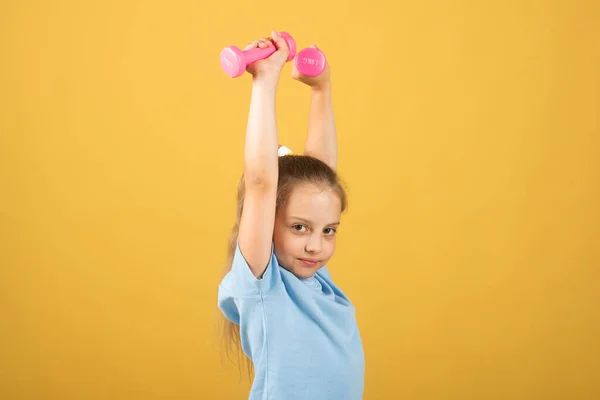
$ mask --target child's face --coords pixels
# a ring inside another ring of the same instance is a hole
[[[331,189],[313,185],[308,183],[297,186],[292,192],[284,205],[278,209],[275,220],[274,233],[274,241],[275,253],[281,266],[285,268],[300,278],[305,278],[314,275],[332,256],[335,250],[336,230],[339,224],[341,212],[341,201],[338,195]]]

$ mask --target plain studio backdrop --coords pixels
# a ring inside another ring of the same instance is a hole
[[[293,34],[300,49],[316,43],[330,60],[340,155],[339,169],[350,190],[350,206],[339,231],[338,249],[329,266],[335,279],[355,304],[366,355],[365,400],[598,399],[600,368],[600,4],[596,1],[377,1],[229,2],[108,0],[103,2],[14,0],[0,4],[0,397],[4,400],[61,400],[244,399],[250,386],[219,356],[213,330],[218,282],[235,213],[235,189],[242,172],[244,136],[250,96],[250,76],[231,79],[219,68],[219,52],[227,45],[242,46],[277,29]],[[280,142],[301,153],[306,133],[310,90],[292,79],[290,63],[283,70],[277,101]]]

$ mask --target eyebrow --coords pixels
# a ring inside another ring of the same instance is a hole
[[[304,222],[308,224],[312,224],[312,222],[303,218],[297,217],[290,217],[291,219],[298,220]],[[332,223],[326,225],[329,226],[339,226],[340,224],[340,222],[339,221]]]

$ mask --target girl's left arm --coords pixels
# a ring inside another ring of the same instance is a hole
[[[326,63],[326,67],[320,75],[316,77],[305,76],[299,72],[293,63],[292,77],[297,80],[309,86],[311,91],[308,126],[308,135],[305,145],[304,154],[312,156],[319,159],[327,164],[335,171],[337,170],[338,154],[338,149],[337,136],[332,103],[330,72],[329,63]],[[314,44],[312,47],[317,48]]]
[[[322,87],[316,88],[311,88],[311,94],[308,127],[308,133],[304,153],[320,159],[331,167],[334,171],[337,170],[338,153],[337,136],[331,96],[331,86],[328,84]]]

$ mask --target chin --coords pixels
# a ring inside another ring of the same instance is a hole
[[[312,268],[302,267],[296,268],[292,271],[294,275],[295,275],[300,278],[308,278],[314,275],[321,267],[322,266],[317,266]]]

